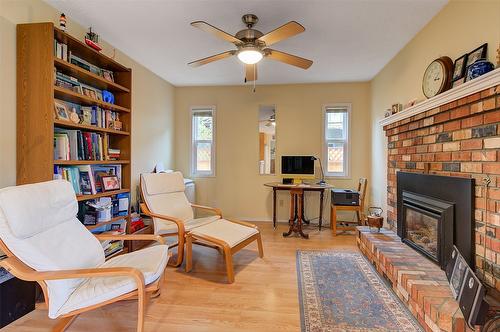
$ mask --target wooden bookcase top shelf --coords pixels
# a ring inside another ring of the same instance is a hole
[[[54,64],[57,70],[63,73],[77,78],[79,82],[81,82],[99,89],[103,90],[107,90],[113,92],[130,92],[130,89],[123,86],[114,82],[109,81],[100,76],[93,73],[68,62],[58,58],[54,57]]]
[[[105,69],[110,70],[117,72],[122,72],[131,71],[131,69],[124,66],[107,56],[95,50],[88,46],[83,42],[72,36],[53,26],[54,32],[54,37],[60,42],[67,44],[69,49],[76,55],[86,60],[95,65]]]
[[[99,100],[93,99],[84,95],[74,92],[68,89],[62,88],[54,85],[54,94],[55,98],[70,102],[74,102],[83,106],[92,106],[96,105],[109,110],[120,112],[126,112],[126,113],[130,112],[130,109],[114,104],[104,102]]]

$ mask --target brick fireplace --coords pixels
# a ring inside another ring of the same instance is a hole
[[[384,128],[388,141],[387,198],[388,210],[387,221],[391,228],[397,229],[397,171],[425,173],[446,176],[470,178],[475,179],[473,218],[476,272],[489,289],[490,294],[500,297],[500,85],[496,85],[453,100],[449,100],[444,104],[388,124]],[[490,184],[485,186],[485,178],[489,178]]]

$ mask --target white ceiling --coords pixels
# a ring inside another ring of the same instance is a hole
[[[296,20],[306,28],[305,32],[289,39],[275,44],[273,48],[314,60],[314,64],[307,71],[268,59],[261,61],[258,67],[258,84],[272,84],[365,81],[372,79],[409,40],[446,4],[446,0],[243,0],[44,0],[84,26],[92,26],[102,38],[169,82],[177,86],[202,85],[230,85],[243,84],[244,72],[243,64],[233,57],[195,68],[187,66],[188,62],[235,48],[232,44],[218,39],[189,25],[190,21],[203,20],[233,35],[244,27],[240,17],[246,13],[254,13],[260,18],[255,28],[265,33],[291,20]]]

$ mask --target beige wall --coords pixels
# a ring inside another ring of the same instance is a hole
[[[318,84],[257,86],[255,94],[249,86],[186,87],[175,88],[175,117],[176,133],[175,145],[176,167],[188,176],[190,172],[190,107],[200,105],[216,105],[217,122],[216,149],[217,159],[216,176],[212,178],[196,178],[198,203],[220,207],[229,216],[252,220],[270,220],[272,215],[271,204],[271,190],[262,185],[267,182],[281,180],[280,176],[258,175],[258,161],[259,155],[258,114],[259,105],[276,105],[277,141],[277,159],[286,154],[321,155],[322,139],[322,106],[331,103],[352,103],[352,146],[351,179],[328,181],[338,187],[354,187],[358,177],[370,175],[370,137],[369,110],[370,106],[369,83],[348,83],[346,84]],[[283,192],[278,199],[283,200],[283,206],[279,208],[279,219],[286,220],[288,213],[289,194]],[[317,217],[317,197],[313,198],[310,194],[307,217]]]
[[[115,60],[133,69],[132,89],[133,93],[132,103],[133,115],[132,136],[132,180],[135,184],[141,172],[150,171],[158,161],[164,162],[167,167],[173,167],[173,117],[174,87],[167,82],[117,50]],[[0,0],[0,151],[0,188],[6,186],[15,184],[16,170],[15,140],[16,126],[16,24],[22,23],[54,21],[58,26],[59,13],[53,8],[40,0]],[[84,39],[85,28],[68,19],[68,32],[74,36]],[[110,45],[103,43],[104,48],[103,53],[107,55],[113,55],[113,49]]]
[[[425,100],[421,88],[421,78],[428,64],[433,60],[445,54],[454,60],[464,54],[487,42],[488,48],[489,60],[496,64],[495,56],[500,40],[500,1],[487,1],[452,1],[447,5],[390,61],[372,81],[371,98],[372,163],[371,175],[372,179],[371,202],[379,206],[386,206],[386,139],[381,127],[378,122],[384,115],[385,110],[395,103],[405,103],[412,99]]]

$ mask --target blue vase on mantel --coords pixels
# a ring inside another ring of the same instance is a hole
[[[483,75],[493,70],[494,69],[494,65],[490,62],[485,59],[478,59],[478,60],[468,67],[467,73],[467,77],[466,81],[468,81]]]

